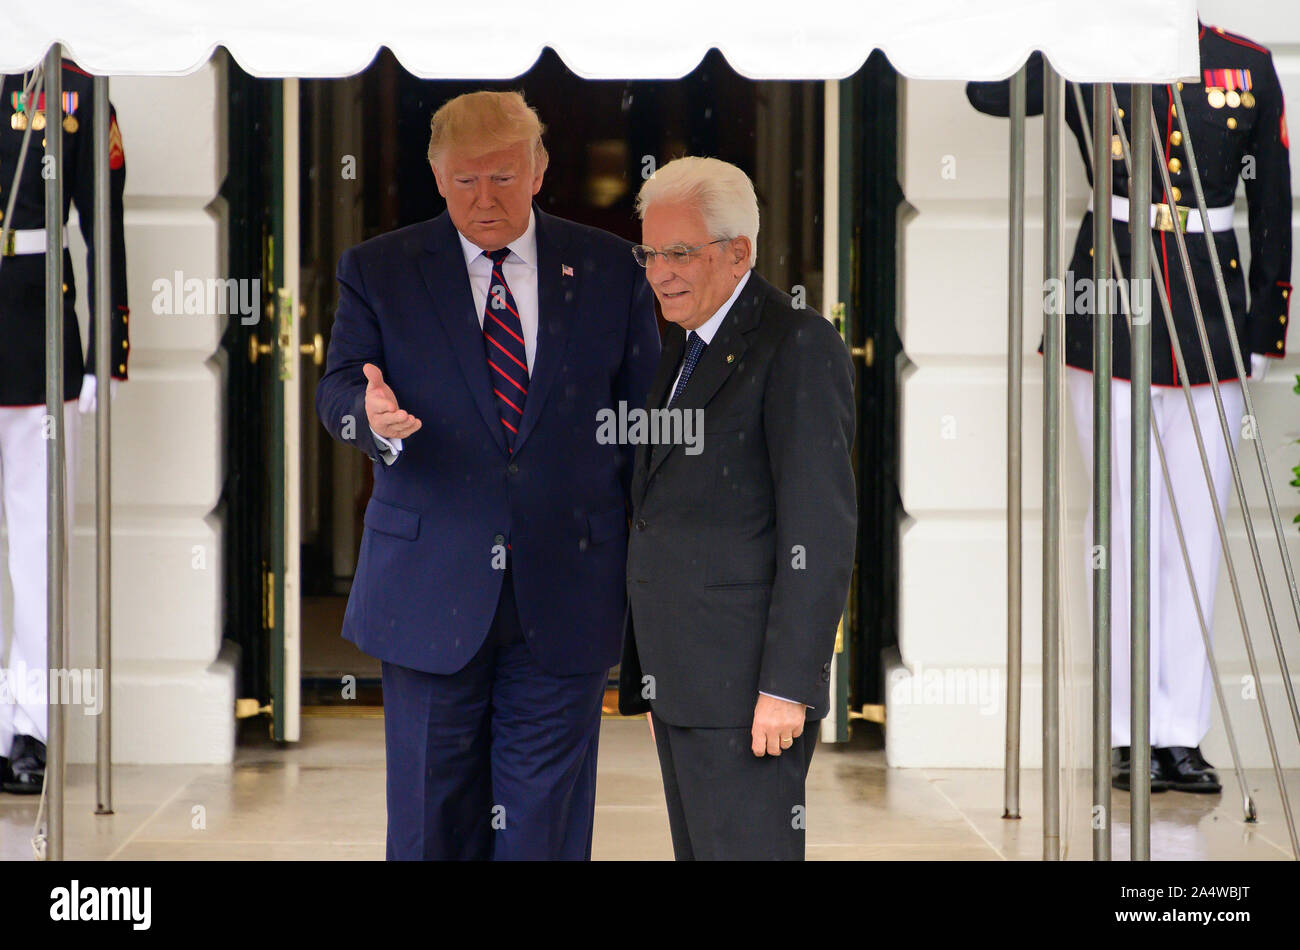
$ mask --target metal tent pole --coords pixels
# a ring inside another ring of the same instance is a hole
[[[1004,819],[1020,818],[1020,748],[1022,669],[1022,536],[1023,318],[1024,270],[1025,136],[1027,65],[1023,65],[1010,82],[1010,149],[1008,285],[1007,514],[1007,678],[1004,786]]]
[[[1044,307],[1044,431],[1042,537],[1042,724],[1043,860],[1060,860],[1059,691],[1059,611],[1060,587],[1059,526],[1060,498],[1058,479],[1060,436],[1060,370],[1063,360],[1063,326],[1064,302],[1061,294],[1045,295],[1045,299],[1056,301],[1050,310]],[[1044,286],[1061,286],[1064,267],[1062,255],[1062,129],[1064,86],[1060,74],[1044,59]]]
[[[1130,181],[1132,243],[1131,357],[1131,579],[1130,662],[1131,678],[1130,741],[1131,745],[1130,814],[1131,860],[1150,861],[1150,547],[1151,315],[1150,221],[1152,162],[1141,158],[1150,154],[1151,128],[1143,119],[1151,110],[1151,87],[1145,83],[1132,85],[1134,167]]]
[[[1108,149],[1092,148],[1094,277],[1093,358],[1093,547],[1092,628],[1093,650],[1093,751],[1092,758],[1094,815],[1092,841],[1093,860],[1111,861],[1110,719],[1111,715],[1111,441],[1112,321],[1109,294],[1102,290],[1110,286],[1112,239],[1111,207],[1112,181],[1112,158]],[[1111,86],[1101,83],[1093,87],[1092,142],[1110,141]],[[1081,124],[1085,118],[1080,91],[1075,87]]]
[[[63,360],[64,340],[63,205],[62,201],[63,137],[61,124],[62,80],[61,50],[57,42],[48,52],[45,63],[44,90],[48,123],[45,141],[46,315],[45,357],[46,403],[47,559],[47,746],[45,788],[49,805],[46,860],[62,860],[64,840],[65,722],[62,703],[55,686],[63,683],[64,655],[64,534],[66,526],[64,467]]]
[[[110,104],[107,76],[97,76],[93,79],[94,193],[95,214],[94,227],[95,266],[93,293],[96,354],[94,372],[98,388],[95,424],[96,510],[96,667],[103,675],[103,702],[96,724],[96,814],[112,814],[111,697],[111,457],[110,450],[111,366],[111,267],[109,141]]]

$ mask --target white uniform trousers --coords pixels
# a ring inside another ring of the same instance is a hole
[[[47,708],[44,695],[48,684],[46,619],[47,603],[46,536],[47,532],[45,405],[15,407],[0,405],[0,490],[8,542],[7,556],[12,592],[12,624],[5,667],[6,687],[0,698],[0,755],[8,756],[14,735],[29,735],[43,742],[47,741]],[[64,404],[66,471],[75,472],[78,417],[76,400]],[[72,477],[67,477],[67,525],[71,529],[73,504]],[[5,643],[4,626],[9,618],[8,605],[0,604],[0,643]]]
[[[1212,694],[1211,675],[1153,437],[1150,450],[1150,645],[1151,745],[1155,747],[1197,747],[1210,729]],[[1151,419],[1162,438],[1200,601],[1208,624],[1212,624],[1221,550],[1210,500],[1182,387],[1152,387]],[[1131,436],[1131,384],[1125,380],[1111,380],[1112,423],[1112,540],[1110,561],[1112,585],[1112,667],[1111,746],[1130,746]],[[1193,400],[1215,484],[1215,502],[1226,515],[1231,473],[1211,388],[1207,385],[1193,387]],[[1066,366],[1079,444],[1091,479],[1092,459],[1092,373]],[[1239,382],[1233,381],[1219,385],[1235,449],[1241,438],[1244,400]],[[1084,536],[1089,619],[1091,614],[1093,512],[1090,501]]]

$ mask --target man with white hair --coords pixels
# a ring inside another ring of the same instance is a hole
[[[854,428],[853,370],[847,349],[832,325],[815,311],[801,307],[753,271],[760,217],[753,185],[741,169],[715,158],[686,157],[669,163],[644,183],[637,200],[644,242],[633,249],[669,325],[646,407],[703,415],[703,446],[639,445],[632,484],[633,526],[628,549],[628,613],[620,678],[620,709],[626,714],[649,711],[662,770],[675,855],[679,859],[802,859],[804,852],[804,785],[820,720],[829,710],[830,659],[851,576],[856,533],[856,501],[851,456]]]
[[[632,449],[596,439],[598,408],[643,400],[660,350],[652,299],[622,238],[544,213],[534,202],[548,164],[538,117],[517,92],[475,92],[451,99],[433,115],[428,156],[447,212],[424,222],[371,239],[345,252],[338,265],[339,305],[315,405],[331,435],[374,460],[374,485],[342,635],[382,661],[387,768],[389,859],[588,859],[591,851],[599,723],[608,670],[617,661],[622,617]]]

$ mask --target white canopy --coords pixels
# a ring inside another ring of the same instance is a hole
[[[527,72],[545,46],[553,47],[572,71],[588,79],[678,78],[693,70],[710,47],[718,47],[737,71],[754,79],[836,79],[854,74],[874,48],[880,48],[904,76],[935,79],[997,79],[1011,74],[1033,49],[1042,49],[1060,72],[1077,81],[1166,82],[1199,74],[1195,0],[758,0],[741,5],[714,0],[651,0],[622,4],[607,0],[455,0],[5,0],[0,31],[0,73],[31,69],[54,41],[62,41],[66,54],[89,72],[112,75],[181,75],[199,68],[223,45],[246,71],[261,77],[337,77],[363,71],[381,46],[388,46],[409,72],[424,78],[501,79]]]

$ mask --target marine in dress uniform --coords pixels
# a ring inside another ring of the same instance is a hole
[[[1227,335],[1234,332],[1244,358],[1250,353],[1253,379],[1262,378],[1268,359],[1284,357],[1291,291],[1291,182],[1283,95],[1269,50],[1251,40],[1200,24],[1201,83],[1178,83],[1233,318],[1231,328],[1223,319],[1171,87],[1154,85],[1152,101],[1175,206],[1166,206],[1158,167],[1151,156],[1134,158],[1153,162],[1153,207],[1148,211],[1158,265],[1151,277],[1165,284],[1215,482],[1215,504],[1226,513],[1230,468],[1173,230],[1184,219],[1191,269],[1230,428],[1238,439],[1244,402]],[[1221,791],[1218,778],[1198,749],[1210,726],[1212,680],[1159,466],[1151,466],[1151,576],[1150,597],[1152,790]],[[1216,528],[1171,343],[1157,294],[1152,292],[1152,422],[1161,432],[1198,591],[1206,616],[1212,618],[1220,555]],[[1130,520],[1130,340],[1122,299],[1115,305],[1112,386],[1112,781],[1127,790],[1130,776],[1129,642]],[[1064,334],[1067,377],[1083,456],[1091,466],[1092,320],[1067,311]],[[1126,277],[1132,276],[1129,185],[1119,137],[1097,144],[1113,153],[1113,241]],[[967,84],[968,99],[982,113],[1009,115],[1009,81]],[[1092,212],[1084,216],[1069,267],[1076,282],[1092,280]],[[1092,88],[1081,86],[1085,113],[1080,117],[1073,92],[1065,91],[1065,118],[1087,160],[1084,131],[1091,128]],[[1244,182],[1250,237],[1249,273],[1244,272],[1233,223],[1233,205],[1239,178]],[[1036,53],[1028,65],[1026,113],[1043,113],[1042,58]],[[1115,98],[1131,140],[1132,121],[1129,85],[1115,85]],[[1092,510],[1085,525],[1085,569],[1091,578]]]
[[[11,637],[5,667],[7,689],[0,700],[0,788],[13,793],[40,793],[44,776],[47,712],[44,697],[31,687],[48,682],[46,612],[46,462],[43,419],[45,415],[45,182],[41,174],[44,137],[63,134],[63,217],[75,203],[88,254],[87,274],[94,275],[93,79],[71,62],[63,62],[61,102],[47,101],[38,86],[27,104],[21,99],[27,76],[4,76],[0,129],[0,214],[7,205],[10,187],[17,189],[9,239],[0,250],[0,443],[0,481],[8,538],[8,561],[13,593]],[[123,221],[124,157],[116,117],[110,108],[110,232],[113,380],[127,379],[128,319]],[[88,355],[84,360],[75,308],[75,290],[71,257],[64,244],[64,391],[67,471],[75,470],[76,406],[90,412],[95,400],[93,331]],[[30,124],[31,138],[21,181],[14,183],[24,130]],[[0,608],[0,626],[8,612]]]

